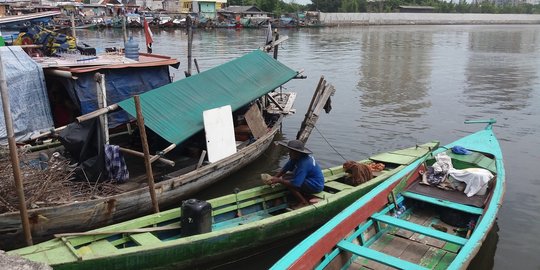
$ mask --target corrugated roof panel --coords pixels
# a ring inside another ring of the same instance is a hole
[[[239,58],[209,70],[155,89],[140,96],[145,125],[171,143],[178,144],[203,128],[203,111],[227,105],[231,105],[233,111],[271,91],[295,77],[297,73],[260,50],[256,50]],[[132,97],[119,103],[119,106],[133,116],[137,115]]]

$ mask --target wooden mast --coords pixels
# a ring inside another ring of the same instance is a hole
[[[19,208],[22,224],[27,245],[30,246],[33,244],[26,203],[19,164],[19,160],[13,127],[9,98],[7,84],[4,71],[4,66],[0,55],[0,93],[2,101],[3,110],[10,153],[10,157],[12,166],[16,189],[19,201]]]
[[[148,144],[145,129],[144,120],[141,107],[140,100],[140,96],[135,94],[134,98],[135,106],[137,114],[137,123],[139,128],[144,155],[145,164],[147,177],[148,185],[153,207],[155,213],[159,213],[159,207],[155,192],[154,181],[152,169],[151,164]]]

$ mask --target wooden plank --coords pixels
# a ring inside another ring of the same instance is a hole
[[[436,266],[446,253],[446,252],[440,249],[432,247],[430,247],[421,259],[419,264],[427,268],[432,269]]]
[[[158,244],[162,243],[162,241],[154,235],[149,232],[145,232],[147,233],[135,234],[131,235],[131,238],[138,244],[142,246],[147,245],[151,245]]]
[[[244,115],[247,123],[253,135],[256,139],[258,139],[263,136],[268,132],[268,128],[262,116],[261,112],[256,104],[255,104],[250,107],[250,108]]]
[[[118,249],[114,246],[108,241],[108,240],[104,239],[92,243],[88,246],[92,249],[92,253],[96,255],[110,255],[114,254],[118,252]]]
[[[325,183],[325,187],[330,187],[342,191],[340,190],[350,189],[354,187],[340,182],[334,181],[332,181],[330,182]]]
[[[399,237],[393,236],[392,234],[392,240],[385,248],[380,251],[383,252],[383,253],[397,258],[401,258],[402,253],[407,249],[408,249],[410,243],[406,239]],[[390,267],[387,267],[383,268],[376,268],[382,270],[387,269],[391,269]]]
[[[393,163],[402,165],[406,165],[417,159],[419,157],[412,156],[395,154],[391,153],[382,153],[377,155],[370,157],[371,160],[378,162],[389,163]]]
[[[463,245],[467,242],[467,239],[446,233],[420,225],[414,223],[390,216],[386,215],[382,215],[374,215],[370,217],[380,222],[381,222],[413,231],[424,235],[429,236],[449,242],[458,244]]]
[[[344,250],[351,252],[355,254],[384,264],[395,268],[402,269],[426,269],[426,268],[395,257],[390,256],[381,252],[376,251],[362,246],[356,245],[346,241],[342,241],[338,243],[338,247]]]
[[[409,244],[406,250],[404,250],[400,256],[400,258],[408,261],[414,263],[419,264],[426,253],[430,248],[429,246],[418,243],[408,239],[404,240],[409,242]]]
[[[409,215],[407,216],[406,220],[418,224],[424,224],[424,223],[429,217],[425,215],[420,215],[416,212],[414,211]],[[405,238],[411,238],[412,235],[413,237],[414,232],[401,228],[395,233],[395,234]]]
[[[456,254],[450,253],[447,252],[439,262],[435,268],[435,270],[446,270],[448,267],[452,262],[456,256]]]
[[[423,195],[411,192],[406,191],[401,194],[402,196],[413,199],[426,202],[437,205],[449,208],[468,213],[479,215],[483,214],[483,209],[481,208],[470,206],[448,201],[447,200],[439,199]]]
[[[394,237],[385,233],[382,234],[382,235],[371,244],[370,243],[369,248],[374,250],[379,251],[383,250],[394,238]],[[387,266],[381,263],[380,263],[361,256],[359,257],[354,261],[365,266],[372,269],[378,269],[387,267]]]

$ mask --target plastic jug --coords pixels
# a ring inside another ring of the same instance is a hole
[[[138,61],[139,59],[139,45],[135,40],[134,42],[133,37],[130,37],[128,41],[128,42],[125,43],[125,57],[131,59]]]

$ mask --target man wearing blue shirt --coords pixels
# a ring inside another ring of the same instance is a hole
[[[280,172],[271,179],[272,183],[280,183],[289,189],[294,196],[298,199],[299,203],[295,208],[305,206],[309,204],[303,194],[313,194],[321,192],[324,187],[324,177],[321,169],[311,154],[313,153],[308,149],[304,147],[304,142],[297,140],[291,140],[286,144],[282,142],[278,142],[289,149],[289,156],[290,158]],[[283,177],[287,172],[292,172],[292,175]]]

